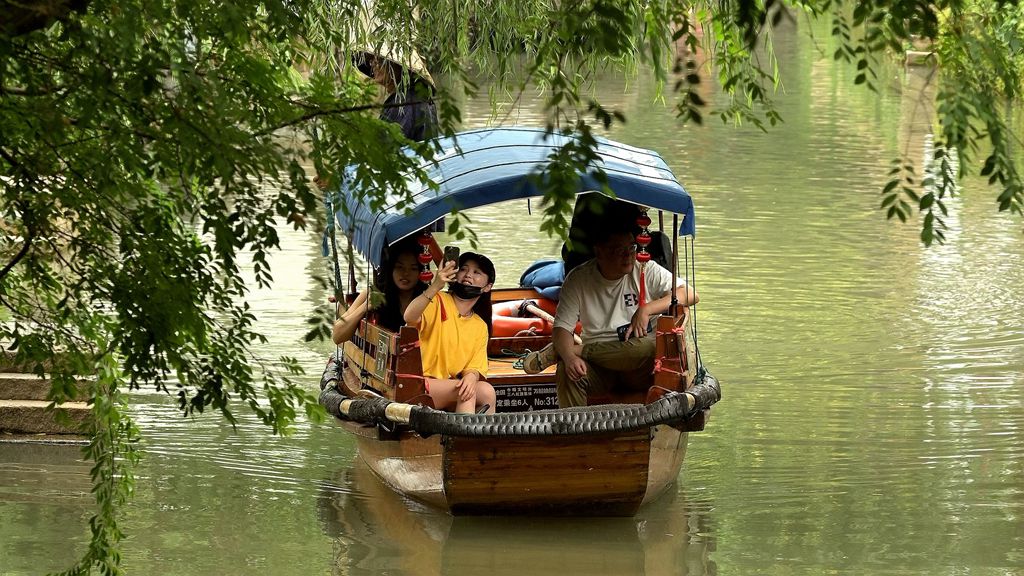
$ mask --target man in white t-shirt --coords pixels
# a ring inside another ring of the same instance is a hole
[[[698,295],[681,280],[675,280],[670,272],[652,261],[644,268],[645,302],[640,306],[640,266],[635,257],[634,234],[626,231],[612,231],[595,246],[595,257],[573,270],[563,283],[555,318],[552,345],[527,356],[523,364],[526,372],[535,373],[558,361],[556,374],[559,404],[561,408],[586,405],[588,393],[600,393],[617,384],[640,391],[649,387],[654,366],[655,340],[653,331],[648,332],[651,317],[666,312],[671,304],[671,290],[675,285],[678,303],[688,306],[698,302]],[[574,345],[572,333],[578,320],[582,325],[582,345]]]

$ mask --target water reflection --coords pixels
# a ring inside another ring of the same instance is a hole
[[[86,548],[74,545],[81,542],[81,533],[93,511],[89,477],[90,465],[82,460],[81,445],[43,445],[31,443],[0,443],[0,574],[27,574],[64,570],[73,563]]]
[[[711,526],[710,506],[689,504],[675,491],[633,518],[568,519],[557,518],[456,517],[428,508],[396,493],[383,484],[360,458],[323,484],[317,503],[318,514],[324,533],[335,539],[335,574],[377,574],[382,573],[417,575],[479,574],[519,576],[523,574],[561,576],[567,572],[597,575],[712,575],[718,572],[710,553],[714,551],[714,532]]]

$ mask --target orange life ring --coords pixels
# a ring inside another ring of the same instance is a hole
[[[518,315],[524,300],[517,300],[496,303],[492,305],[492,334],[496,337],[510,337],[533,334],[538,335],[551,335],[553,327],[551,323],[543,319],[531,316],[522,317]],[[547,299],[531,299],[541,309],[547,311],[547,309],[541,301]],[[554,302],[548,301],[552,306]]]

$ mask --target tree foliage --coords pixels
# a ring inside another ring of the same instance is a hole
[[[941,77],[936,100],[934,152],[924,166],[916,167],[908,158],[910,151],[893,160],[890,181],[884,186],[882,206],[888,217],[906,221],[916,210],[922,214],[921,240],[927,245],[943,241],[949,199],[957,193],[960,181],[968,172],[987,177],[990,184],[998,187],[998,210],[1022,214],[1024,195],[1019,167],[1020,141],[1013,129],[1012,102],[1019,101],[1024,63],[1024,10],[1014,2],[994,0],[975,0],[963,2],[862,3],[851,14],[836,12],[833,32],[845,40],[835,56],[856,63],[858,71],[856,82],[875,88],[874,68],[879,58],[901,52],[915,41],[928,46],[938,64]],[[864,40],[856,42],[851,35],[851,30],[861,31]]]
[[[544,92],[547,129],[577,133],[581,138],[554,154],[546,175],[545,231],[564,232],[573,196],[573,175],[590,164],[596,130],[626,120],[624,111],[608,109],[591,95],[591,82],[598,70],[649,71],[662,86],[680,122],[702,123],[707,115],[768,127],[781,120],[771,103],[778,71],[769,46],[773,28],[782,18],[829,17],[841,46],[834,55],[858,67],[856,82],[874,86],[878,60],[900,52],[913,34],[934,40],[944,76],[938,103],[935,162],[917,175],[912,163],[898,158],[882,202],[892,218],[924,212],[922,239],[941,239],[946,203],[964,172],[975,169],[999,187],[999,209],[1021,213],[1022,195],[1015,143],[1005,102],[1019,96],[1021,10],[1011,2],[757,2],[486,0],[377,0],[370,20],[363,0],[323,2],[313,0],[217,2],[205,0],[0,2],[9,17],[0,24],[0,255],[0,303],[10,318],[0,329],[19,361],[52,374],[51,400],[57,405],[72,398],[74,374],[96,374],[89,396],[94,415],[89,448],[98,505],[89,550],[72,572],[119,572],[117,505],[130,496],[137,431],[124,409],[126,391],[145,386],[175,395],[184,416],[213,408],[233,422],[232,402],[241,400],[276,432],[285,432],[300,410],[317,416],[316,400],[292,378],[301,371],[293,358],[267,361],[250,348],[265,338],[255,330],[240,262],[250,258],[258,286],[273,282],[267,256],[279,246],[273,223],[284,220],[299,228],[322,216],[321,201],[304,166],[312,163],[323,180],[337,182],[339,167],[356,164],[355,182],[381,203],[386,193],[402,194],[407,178],[426,180],[418,163],[436,152],[430,143],[407,143],[396,129],[377,120],[375,92],[350,65],[353,52],[369,48],[401,55],[417,50],[431,63],[431,72],[448,78],[436,94],[442,133],[453,134],[460,123],[459,99],[480,97],[475,81],[485,77],[498,100],[538,85]],[[719,83],[729,98],[712,109],[695,88],[708,80]]]

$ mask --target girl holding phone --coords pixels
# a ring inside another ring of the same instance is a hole
[[[457,261],[445,260],[430,285],[410,302],[403,315],[407,323],[419,329],[423,373],[426,378],[427,389],[436,407],[461,413],[494,412],[496,402],[494,388],[485,380],[488,368],[487,345],[491,329],[491,310],[490,291],[496,278],[494,264],[483,255],[468,252],[461,255]],[[449,291],[441,291],[447,283]]]

